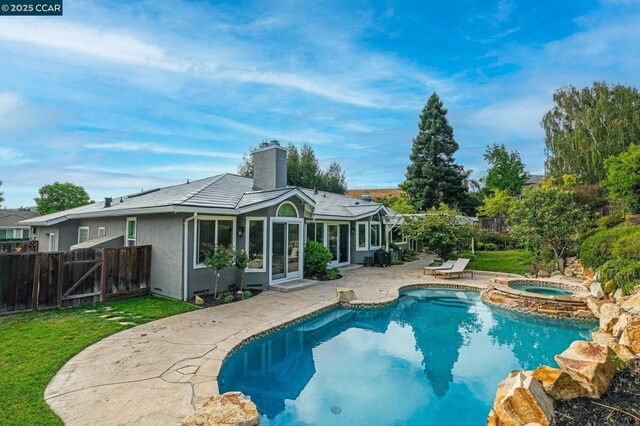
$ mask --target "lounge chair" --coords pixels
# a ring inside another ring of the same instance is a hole
[[[424,267],[423,274],[424,275],[426,275],[427,271],[430,271],[432,275],[435,275],[435,270],[446,270],[451,269],[454,265],[456,261],[454,260],[449,260],[438,266],[430,266]]]
[[[474,270],[467,270],[465,269],[470,260],[471,259],[467,259],[461,258],[457,260],[452,268],[447,270],[434,270],[434,276],[443,276],[443,278],[450,278],[456,276],[462,278],[464,275],[464,273],[470,273],[473,279],[475,276]]]

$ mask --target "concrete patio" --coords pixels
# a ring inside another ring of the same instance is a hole
[[[399,288],[411,284],[456,284],[483,289],[495,275],[488,273],[469,279],[442,280],[422,273],[422,267],[429,261],[424,257],[418,261],[399,266],[384,268],[362,268],[344,271],[342,279],[327,282],[292,292],[267,291],[251,299],[167,318],[120,332],[89,347],[73,358],[58,372],[45,391],[45,400],[67,425],[174,425],[193,412],[202,400],[217,391],[217,375],[223,360],[229,351],[248,337],[336,304],[336,287],[349,287],[354,289],[359,302],[376,303],[396,299]]]

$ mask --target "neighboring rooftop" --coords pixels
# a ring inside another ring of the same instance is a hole
[[[357,189],[347,190],[347,195],[352,197],[361,198],[366,192],[373,198],[386,198],[397,197],[402,195],[406,192],[398,188],[378,188],[374,189]]]
[[[525,181],[525,185],[533,185],[541,183],[545,180],[546,177],[543,175],[529,175],[529,176],[526,182]]]
[[[40,216],[36,211],[17,209],[2,209],[0,212],[0,227],[17,227],[21,226],[19,223],[20,221],[34,218]]]

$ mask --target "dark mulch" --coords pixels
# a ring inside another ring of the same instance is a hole
[[[600,400],[585,398],[579,398],[567,401],[555,401],[556,426],[601,426],[605,425],[626,426],[640,426],[640,361],[635,361],[630,367],[616,374],[610,387]]]
[[[203,298],[205,303],[198,306],[205,307],[210,307],[228,303],[234,303],[232,302],[225,302],[221,295],[222,293],[218,293],[218,296],[214,298],[213,294],[209,294],[208,292],[200,292],[199,296]],[[234,301],[244,300],[240,295],[238,295],[234,292]],[[252,297],[260,293],[260,290],[247,290],[252,293]],[[194,299],[191,299],[192,304]],[[226,292],[223,293],[228,294]]]

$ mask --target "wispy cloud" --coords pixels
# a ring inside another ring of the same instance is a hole
[[[134,142],[115,142],[111,143],[88,143],[85,148],[91,149],[111,151],[147,152],[156,154],[179,155],[203,157],[223,158],[236,159],[241,159],[243,155],[222,151],[218,151],[205,149],[189,148],[182,148],[150,143]]]

